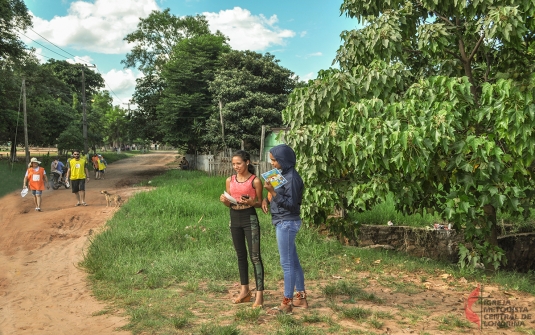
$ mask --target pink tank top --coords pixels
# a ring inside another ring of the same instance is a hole
[[[253,186],[253,182],[256,177],[253,173],[246,181],[242,182],[238,182],[236,178],[238,175],[232,175],[230,185],[230,195],[237,200],[241,199],[241,195],[248,195],[252,199],[256,199],[256,191]]]

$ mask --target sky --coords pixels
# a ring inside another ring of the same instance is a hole
[[[200,14],[205,15],[212,31],[218,30],[230,38],[229,44],[235,50],[251,50],[261,53],[272,53],[282,66],[292,71],[303,80],[315,79],[319,70],[330,68],[340,44],[340,34],[345,30],[355,29],[357,21],[340,14],[341,0],[270,0],[266,1],[228,0],[82,0],[78,1],[60,0],[24,0],[33,17],[33,27],[20,36],[23,41],[36,49],[36,54],[43,63],[50,58],[72,62],[95,64],[114,100],[114,104],[126,108],[135,89],[135,79],[143,75],[134,68],[125,69],[121,62],[133,46],[123,40],[126,35],[136,30],[140,18],[145,18],[154,10],[170,9],[171,14],[180,17]]]

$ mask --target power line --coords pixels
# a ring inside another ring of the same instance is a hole
[[[49,43],[53,45],[57,48],[71,56],[76,60],[81,60],[81,61],[91,65],[95,65],[97,71],[101,76],[106,86],[121,103],[123,103],[116,93],[112,90],[110,86],[106,81],[96,65],[82,59],[63,49],[47,39],[40,34],[33,30],[34,29],[29,28],[30,30],[45,40]],[[66,59],[70,59],[67,57],[56,52],[50,49],[38,42],[30,38],[21,32],[18,32],[22,35],[41,46],[50,51]],[[51,59],[50,57],[45,56],[41,54],[38,54],[46,58]]]
[[[119,98],[104,79],[104,78],[98,69],[99,68],[96,68],[98,73],[100,74],[103,79],[104,82],[109,89],[118,100],[123,104],[122,99]]]
[[[37,44],[38,44],[48,50],[64,58],[68,59],[69,58],[56,52],[52,50],[38,42],[30,38],[21,32],[19,32],[19,33],[32,41]]]

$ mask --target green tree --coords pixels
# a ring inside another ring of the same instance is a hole
[[[159,130],[163,135],[163,140],[168,143],[185,148],[189,152],[193,152],[205,146],[202,136],[205,128],[206,121],[215,110],[212,96],[209,91],[209,83],[214,77],[215,70],[218,65],[219,55],[229,50],[225,37],[219,34],[214,35],[208,34],[182,40],[175,46],[170,60],[164,67],[161,78],[165,80],[165,87],[162,92],[157,110],[159,123]]]
[[[161,92],[163,91],[164,83],[160,76],[151,73],[140,78],[136,79],[136,88],[133,97],[133,101],[137,103],[137,108],[129,111],[128,120],[128,137],[132,139],[138,138],[145,139],[149,139],[156,142],[162,142],[163,136],[158,130],[158,117],[156,109],[160,99]]]
[[[171,57],[174,47],[183,40],[209,34],[210,32],[206,18],[201,15],[180,17],[170,14],[169,8],[162,11],[154,11],[146,18],[140,20],[135,31],[125,37],[125,40],[134,45],[131,51],[122,62],[127,67],[137,67],[145,76],[136,80],[136,90],[133,97],[133,101],[138,107],[128,115],[130,138],[136,138],[149,139],[153,141],[163,141],[163,134],[159,132],[157,107],[160,103],[161,94],[165,86],[165,81],[162,77],[162,70]]]
[[[51,70],[39,64],[37,60],[29,54],[19,61],[1,69],[0,82],[0,104],[2,111],[0,115],[0,138],[11,141],[12,145],[24,143],[24,135],[22,105],[22,93],[21,86],[23,77],[25,79],[28,138],[30,145],[51,146],[56,144],[59,135],[73,119],[73,111],[70,106],[70,90],[68,85],[55,76]]]
[[[290,143],[296,148],[299,166],[306,184],[304,216],[309,220],[324,221],[335,205],[350,210],[365,210],[384,199],[390,191],[394,194],[397,207],[406,212],[413,213],[428,209],[435,210],[458,228],[464,227],[467,239],[473,242],[474,250],[461,249],[461,264],[482,262],[498,267],[504,254],[496,245],[496,212],[526,215],[533,202],[535,185],[534,178],[535,138],[532,134],[535,124],[535,83],[533,55],[535,26],[535,4],[531,0],[484,1],[470,2],[345,0],[341,8],[342,12],[359,20],[363,28],[342,33],[343,44],[338,51],[336,61],[341,68],[321,71],[317,79],[292,94],[282,118],[291,126]],[[355,228],[352,223],[332,221],[332,228],[350,232]]]
[[[134,45],[131,52],[126,55],[126,59],[121,61],[126,67],[137,67],[141,71],[146,74],[159,71],[163,65],[169,61],[174,46],[182,40],[206,34],[210,34],[208,23],[205,17],[201,15],[180,17],[170,14],[170,8],[163,11],[154,11],[146,18],[141,18],[137,26],[137,30],[127,35],[124,40]]]
[[[32,26],[31,17],[23,0],[0,0],[0,62],[10,59],[11,61],[15,61],[23,57],[25,53],[25,45],[20,39],[16,32],[18,30],[25,31],[27,28]]]
[[[218,110],[221,101],[224,130],[224,142],[222,136],[220,116],[220,112],[213,113],[207,124],[206,142],[220,149],[225,145],[232,148],[239,148],[243,139],[246,149],[254,152],[258,152],[260,145],[261,126],[278,127],[282,126],[282,118],[281,111],[286,107],[288,96],[297,84],[298,78],[294,78],[294,73],[278,64],[274,56],[268,53],[264,55],[251,51],[232,51],[221,55],[220,63],[210,84],[210,91],[213,95]]]
[[[43,66],[46,68],[51,70],[57,78],[69,85],[71,92],[75,92],[80,97],[82,97],[82,70],[84,73],[85,87],[87,99],[104,87],[104,80],[100,74],[82,64],[72,64],[66,61],[50,59]]]

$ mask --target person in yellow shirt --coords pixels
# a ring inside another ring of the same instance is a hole
[[[66,179],[70,181],[72,192],[76,195],[77,201],[76,207],[81,205],[86,206],[88,205],[85,201],[85,183],[89,181],[89,175],[87,165],[87,161],[80,157],[80,151],[76,149],[73,153],[73,159],[69,161]]]

